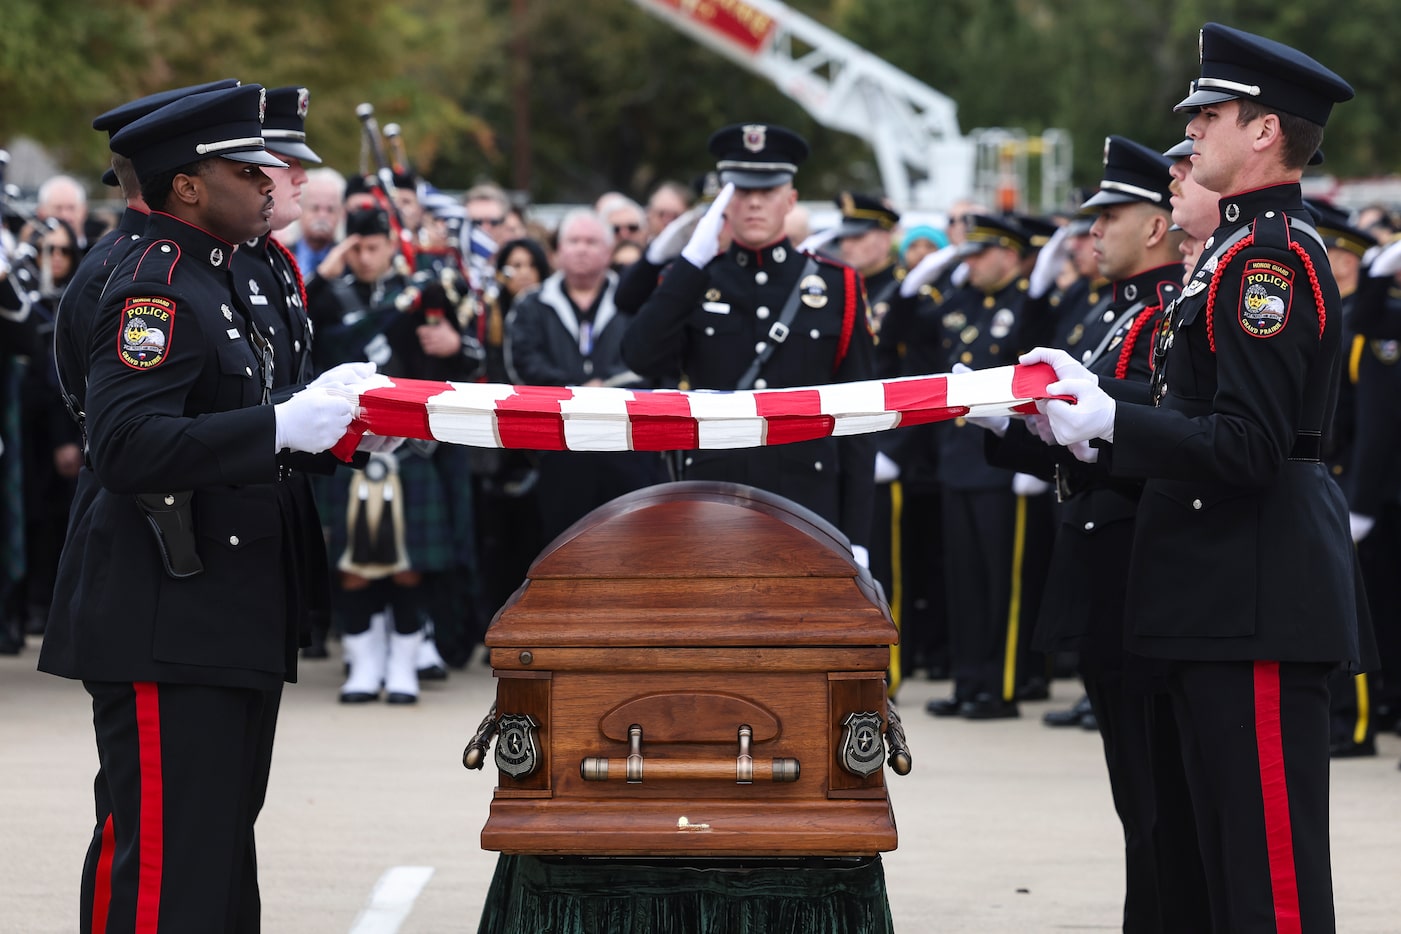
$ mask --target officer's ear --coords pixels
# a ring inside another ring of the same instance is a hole
[[[198,174],[179,173],[173,177],[171,185],[171,194],[183,204],[194,205],[200,201],[203,185]]]

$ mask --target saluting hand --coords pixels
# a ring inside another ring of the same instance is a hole
[[[735,191],[734,183],[727,183],[721,190],[696,226],[695,230],[686,246],[681,251],[681,256],[698,268],[703,268],[709,264],[719,252],[719,240],[725,221],[725,211]]]

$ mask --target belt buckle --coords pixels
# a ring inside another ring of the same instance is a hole
[[[777,321],[769,328],[768,337],[776,343],[783,343],[789,335],[790,331],[789,327],[781,321]]]
[[[1063,503],[1069,499],[1072,494],[1066,474],[1067,472],[1063,470],[1062,465],[1058,463],[1054,469],[1054,482],[1056,498],[1056,503]]]

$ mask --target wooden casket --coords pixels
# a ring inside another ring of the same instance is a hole
[[[883,774],[887,718],[885,671],[897,632],[870,574],[854,562],[846,537],[815,514],[778,496],[736,484],[685,482],[647,488],[596,509],[549,546],[533,564],[527,580],[492,622],[485,639],[498,683],[495,762],[499,778],[482,836],[483,848],[514,854],[632,856],[856,856],[894,849],[898,839]],[[901,731],[892,726],[889,744],[908,770]]]

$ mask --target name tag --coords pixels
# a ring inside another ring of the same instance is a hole
[[[731,305],[727,303],[713,302],[705,302],[701,305],[706,312],[718,314],[729,314],[731,309]]]
[[[241,335],[236,328],[229,328],[226,332],[230,340],[235,340],[240,339]]]
[[[264,295],[255,294],[250,296],[250,303],[256,305],[268,305],[268,297]]]

